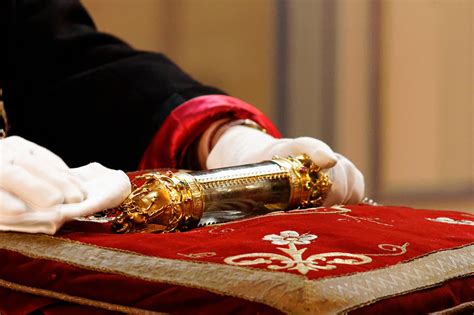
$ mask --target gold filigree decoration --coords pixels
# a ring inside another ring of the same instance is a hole
[[[304,214],[302,215],[310,214],[308,215],[317,214],[340,214],[351,213],[352,211],[351,209],[345,208],[341,206],[335,205],[334,206],[328,207],[323,207],[325,206],[311,208],[297,209],[286,211],[274,211],[264,215],[267,216],[290,215],[297,215]]]
[[[474,226],[474,221],[470,220],[458,220],[447,217],[438,217],[436,218],[425,218],[428,220],[434,222],[449,224],[465,225]]]
[[[378,221],[381,219],[379,218],[374,218],[356,217],[351,215],[343,214],[342,214],[340,215],[344,217],[337,220],[340,221],[348,221],[353,220],[357,222],[357,223],[366,222],[372,223],[380,225],[393,227],[393,224],[389,224]]]
[[[176,254],[178,255],[189,258],[202,258],[213,257],[217,255],[217,253],[213,252],[203,252],[199,253],[192,253],[188,254],[178,253]]]
[[[210,234],[216,234],[229,233],[234,231],[236,231],[232,228],[225,227],[217,226],[212,228],[207,232]]]
[[[381,244],[377,247],[385,251],[391,251],[391,254],[358,254],[338,252],[333,252],[314,254],[304,259],[303,255],[308,248],[297,249],[296,245],[308,245],[314,240],[318,238],[317,235],[306,233],[301,235],[295,231],[281,231],[280,235],[272,234],[263,236],[263,240],[268,241],[275,245],[287,245],[289,248],[276,247],[288,256],[275,253],[252,253],[233,256],[227,258],[223,261],[229,265],[248,266],[266,264],[268,269],[273,270],[295,270],[304,275],[310,271],[327,270],[337,269],[337,265],[359,265],[371,263],[373,259],[368,256],[395,256],[404,254],[409,243],[406,243],[401,246],[389,244]]]
[[[387,298],[421,290],[441,284],[454,279],[460,279],[474,275],[474,247],[473,243],[426,254],[419,252],[413,259],[363,272],[357,272],[347,275],[327,277],[320,279],[309,280],[299,275],[281,272],[272,272],[262,269],[236,267],[218,263],[171,259],[144,255],[137,253],[87,244],[62,238],[36,234],[6,232],[0,234],[0,249],[16,252],[28,257],[56,261],[76,266],[83,269],[137,279],[199,289],[268,305],[284,313],[313,314],[334,314],[343,313]],[[22,286],[11,287],[0,279],[0,286],[26,293],[44,296],[79,304],[77,300],[68,300],[63,294],[59,295],[42,294]],[[131,310],[115,309],[125,313],[132,313]],[[92,304],[95,308],[100,306]]]
[[[379,218],[371,218],[354,216],[349,213],[351,213],[350,209],[345,208],[342,206],[335,205],[330,208],[340,210],[342,212],[338,213],[342,218],[338,219],[338,221],[346,221],[353,220],[357,222],[357,223],[366,222],[372,223],[385,226],[389,226],[393,227],[393,224],[384,223],[379,221],[381,219]],[[341,210],[350,210],[348,211],[343,211]]]
[[[380,244],[379,243],[378,248],[384,251],[391,252],[393,253],[391,254],[384,253],[372,254],[365,254],[363,255],[372,256],[398,256],[406,253],[407,249],[407,246],[410,244],[407,242],[400,246],[391,244]]]

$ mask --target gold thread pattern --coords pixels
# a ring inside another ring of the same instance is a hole
[[[199,253],[191,253],[189,254],[177,253],[177,255],[185,257],[194,259],[203,258],[213,257],[217,255],[215,252],[201,252]]]
[[[435,218],[425,218],[428,220],[434,222],[449,224],[466,225],[470,226],[474,226],[474,221],[472,220],[458,220],[446,217],[439,217]]]
[[[42,235],[28,235],[20,233],[0,233],[0,248],[17,252],[30,257],[58,261],[86,269],[122,275],[128,277],[203,289],[208,291],[266,304],[282,311],[303,314],[327,314],[342,313],[377,301],[382,299],[439,285],[450,279],[474,275],[474,244],[469,244],[458,248],[438,251],[412,260],[387,267],[346,276],[311,280],[299,275],[282,272],[269,271],[211,263],[203,263],[153,257],[119,250],[115,250],[54,237]]]
[[[408,242],[400,246],[389,244],[379,244],[380,249],[393,252],[390,254],[358,254],[338,252],[321,253],[312,255],[303,259],[303,255],[308,248],[302,248],[298,249],[296,245],[310,244],[313,240],[317,239],[317,235],[305,233],[301,235],[295,231],[281,231],[280,235],[270,234],[263,237],[263,241],[269,241],[276,245],[288,245],[288,248],[276,248],[286,254],[286,256],[274,253],[255,253],[243,254],[226,258],[224,262],[230,265],[247,266],[266,264],[268,269],[275,270],[295,270],[304,275],[310,271],[327,270],[332,270],[338,268],[334,265],[340,264],[349,265],[359,265],[371,263],[373,259],[368,256],[396,256],[405,254],[407,251]],[[273,262],[278,260],[278,265]]]

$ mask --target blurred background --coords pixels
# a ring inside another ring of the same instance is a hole
[[[287,137],[312,136],[321,139],[353,161],[365,174],[368,187],[367,195],[380,203],[424,208],[474,211],[474,105],[474,67],[473,38],[474,0],[124,0],[83,0],[100,30],[114,34],[139,49],[163,52],[197,80],[217,87],[256,106],[269,116]]]

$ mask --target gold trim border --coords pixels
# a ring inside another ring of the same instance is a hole
[[[343,313],[375,302],[390,297],[442,284],[446,280],[474,275],[474,245],[467,245],[459,248],[440,251],[406,262],[375,270],[338,277],[313,280],[303,279],[297,275],[212,263],[196,262],[148,256],[136,253],[112,249],[45,235],[14,233],[0,233],[0,248],[17,252],[26,256],[57,261],[85,269],[117,274],[139,279],[202,289],[216,293],[240,298],[268,305],[284,312],[296,314],[326,314]]]

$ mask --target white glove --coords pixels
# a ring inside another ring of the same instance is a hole
[[[97,163],[93,163],[76,169],[71,169],[56,155],[50,151],[38,145],[17,136],[13,136],[0,140],[0,230],[54,234],[64,222],[79,216],[92,214],[99,211],[117,206],[123,201],[130,192],[130,183],[126,174],[121,171],[108,169]]]
[[[308,137],[277,139],[256,129],[244,126],[233,126],[226,130],[219,138],[207,157],[206,165],[208,169],[262,162],[264,160],[269,160],[275,156],[285,157],[305,153],[319,166],[326,171],[332,182],[332,185],[323,205],[328,206],[338,204],[355,204],[360,202],[364,195],[365,184],[362,173],[355,167],[353,163],[343,156],[333,152],[329,146],[323,142],[317,139]]]

